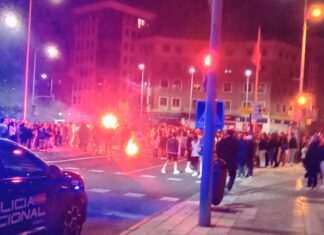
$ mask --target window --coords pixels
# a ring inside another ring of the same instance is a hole
[[[242,103],[242,107],[251,107],[251,101],[245,102],[247,101],[243,101]]]
[[[167,72],[169,69],[169,63],[167,62],[162,62],[161,66],[161,70],[164,72]]]
[[[128,43],[124,43],[124,49],[127,50],[128,50]]]
[[[172,88],[175,89],[181,89],[181,81],[177,80],[175,81],[173,81]]]
[[[172,98],[172,107],[175,108],[180,108],[180,99],[178,98]]]
[[[177,62],[176,62],[174,66],[175,66],[175,69],[176,73],[181,73],[182,67],[181,63]]]
[[[265,93],[266,91],[266,87],[265,83],[259,83],[258,86],[258,93]]]
[[[0,151],[2,163],[7,177],[24,176],[31,176],[46,175],[46,166],[31,153],[21,148],[15,146],[5,145],[6,146],[1,146]]]
[[[145,26],[146,26],[146,21],[144,19],[138,18],[137,23],[137,28],[140,29]]]
[[[159,106],[162,106],[167,107],[168,103],[168,98],[166,97],[160,97],[159,100]]]
[[[170,52],[170,45],[163,45],[163,49],[162,47],[164,53],[165,52],[167,52],[165,53]]]
[[[200,91],[201,89],[201,85],[199,84],[194,84],[193,87],[193,91]]]
[[[128,36],[129,34],[129,29],[127,27],[124,32],[125,36]]]
[[[76,104],[76,98],[77,97],[73,96],[73,100],[72,103],[75,104]]]
[[[230,112],[231,110],[231,101],[227,100],[224,101],[224,106],[225,112]]]
[[[183,50],[184,49],[180,46],[176,46],[175,51],[177,52],[175,53],[182,54]]]
[[[282,108],[282,112],[285,113],[286,111],[286,105],[283,105]]]
[[[168,80],[162,80],[161,83],[161,88],[168,88]]]
[[[249,83],[248,88],[248,93],[251,93],[253,88],[253,84],[251,83]],[[243,86],[243,93],[246,93],[247,91],[247,83],[244,83]]]
[[[224,71],[225,74],[231,74],[232,73],[232,69],[230,68],[225,68]]]
[[[231,93],[232,91],[232,83],[228,82],[225,82],[223,85],[223,92]]]
[[[276,104],[276,112],[279,113],[280,111],[280,104]]]
[[[77,104],[81,104],[81,96],[78,96]]]
[[[123,58],[123,63],[126,64],[128,63],[128,58],[126,57]]]

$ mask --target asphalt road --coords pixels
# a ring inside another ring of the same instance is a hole
[[[116,156],[111,161],[102,156],[93,156],[75,151],[77,152],[67,152],[44,154],[39,155],[49,163],[57,165],[64,169],[77,172],[81,174],[85,180],[89,200],[87,221],[83,229],[83,234],[118,234],[126,230],[135,224],[149,217],[162,212],[179,202],[187,199],[199,191],[200,180],[184,172],[186,160],[179,161],[180,175],[172,175],[173,168],[170,164],[167,175],[163,175],[159,172],[164,161],[153,159],[149,153],[143,154],[135,158],[129,158]]]

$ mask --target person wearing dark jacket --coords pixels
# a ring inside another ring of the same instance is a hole
[[[256,144],[251,135],[250,135],[248,136],[247,137],[247,164],[246,162],[247,168],[247,172],[246,177],[250,177],[253,176],[254,160],[256,149]]]
[[[307,185],[308,187],[315,188],[317,185],[317,175],[319,171],[320,151],[320,141],[318,136],[314,136],[312,141],[308,148],[307,153],[306,151],[305,164],[306,172],[305,177],[308,178]]]
[[[282,166],[285,166],[286,160],[286,152],[288,148],[288,140],[286,134],[282,133],[279,141],[280,151],[279,156],[279,160],[278,164],[282,163]]]
[[[174,163],[174,169],[173,174],[176,175],[180,174],[180,171],[178,171],[177,166],[177,159],[179,147],[179,142],[177,138],[177,134],[175,133],[173,133],[171,137],[167,140],[167,152],[168,158],[164,164],[161,170],[162,175],[163,174],[166,174],[166,167],[169,161],[173,161]]]
[[[293,133],[290,139],[288,144],[289,150],[289,162],[290,166],[293,166],[295,163],[295,158],[297,150],[297,140]]]
[[[259,144],[259,155],[260,163],[260,167],[266,167],[266,157],[268,146],[267,136],[266,134],[262,134]]]
[[[242,134],[239,134],[238,141],[237,161],[238,171],[238,177],[245,177],[245,168],[247,160],[247,145],[246,136]]]
[[[237,140],[234,136],[234,131],[232,130],[228,130],[226,136],[217,143],[216,148],[217,157],[224,160],[226,163],[228,171],[229,176],[229,180],[226,187],[229,192],[232,188],[234,184],[236,176],[237,164],[236,158],[238,149],[238,144]]]
[[[277,133],[273,133],[271,136],[269,143],[268,150],[270,166],[273,167],[275,167],[277,165],[277,161],[278,145],[279,145]]]

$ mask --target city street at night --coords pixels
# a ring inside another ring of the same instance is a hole
[[[72,150],[74,156],[69,158],[69,152],[61,153],[40,153],[43,159],[47,159],[48,164],[55,164],[63,169],[77,172],[81,174],[84,178],[89,199],[87,221],[84,226],[83,230],[83,234],[118,234],[128,229],[133,225],[156,214],[160,213],[182,201],[188,199],[199,191],[200,181],[197,177],[193,177],[189,174],[183,172],[186,161],[182,160],[178,167],[183,171],[180,175],[173,175],[173,166],[170,166],[166,175],[161,175],[161,169],[164,161],[158,160],[153,160],[151,154],[148,154],[132,159],[116,157],[109,162],[106,157],[86,155],[76,150]]]

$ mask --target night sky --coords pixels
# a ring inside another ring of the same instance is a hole
[[[268,39],[278,39],[300,45],[301,37],[303,10],[304,0],[224,0],[223,19],[222,38],[226,40],[256,40],[258,25],[262,27],[263,38]],[[159,35],[167,35],[176,37],[199,38],[208,40],[209,36],[210,22],[210,15],[207,0],[124,0],[124,2],[149,9],[157,14],[156,27]],[[49,2],[52,0],[34,0],[32,46],[32,48],[38,48],[45,42],[53,42],[58,44],[63,54],[63,59],[69,59],[71,45],[72,27],[72,8],[76,6],[90,2],[94,2],[94,0],[65,0],[61,5],[54,5]],[[24,56],[26,44],[25,31],[26,25],[22,24],[22,29],[18,32],[7,32],[4,30],[0,30],[0,52],[1,56],[0,63],[0,74],[1,78],[6,77],[10,80],[20,80],[24,69]],[[16,9],[21,16],[23,21],[27,13],[27,0],[0,0],[0,9],[10,8],[11,9]],[[310,24],[309,36],[324,35],[324,23]]]

